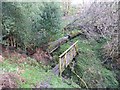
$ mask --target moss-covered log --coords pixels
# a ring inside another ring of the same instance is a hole
[[[51,54],[53,52],[60,47],[60,45],[64,44],[65,43],[69,40],[75,38],[75,37],[83,34],[83,33],[79,31],[80,32],[72,33],[70,34],[57,40],[53,42],[50,42],[48,45],[48,50]]]

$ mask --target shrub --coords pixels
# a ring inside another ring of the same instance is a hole
[[[16,42],[20,48],[24,49],[34,47],[41,46],[48,43],[50,41],[55,39],[54,35],[55,36],[57,37],[56,33],[60,33],[59,32],[62,26],[61,21],[61,11],[59,5],[61,4],[53,2],[35,3],[28,3],[10,2],[3,2],[2,5],[2,16],[3,14],[2,19],[2,32],[3,36],[7,37],[12,36],[13,36],[15,40],[16,38]]]

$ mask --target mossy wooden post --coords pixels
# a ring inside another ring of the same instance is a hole
[[[61,57],[59,57],[59,64],[60,76],[62,75],[61,70],[62,72],[61,67]]]
[[[62,76],[62,72],[65,70],[65,66],[66,67],[71,63],[73,59],[77,54],[78,51],[76,45],[78,42],[77,40],[73,45],[72,45],[64,52],[59,56],[59,66],[60,76]]]

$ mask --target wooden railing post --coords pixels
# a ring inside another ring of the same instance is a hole
[[[59,57],[59,64],[60,76],[62,75],[61,68],[61,57]]]

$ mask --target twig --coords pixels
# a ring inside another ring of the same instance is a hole
[[[70,70],[83,82],[87,89],[88,87],[85,81],[81,78],[80,77],[77,73],[74,72],[76,71]]]

